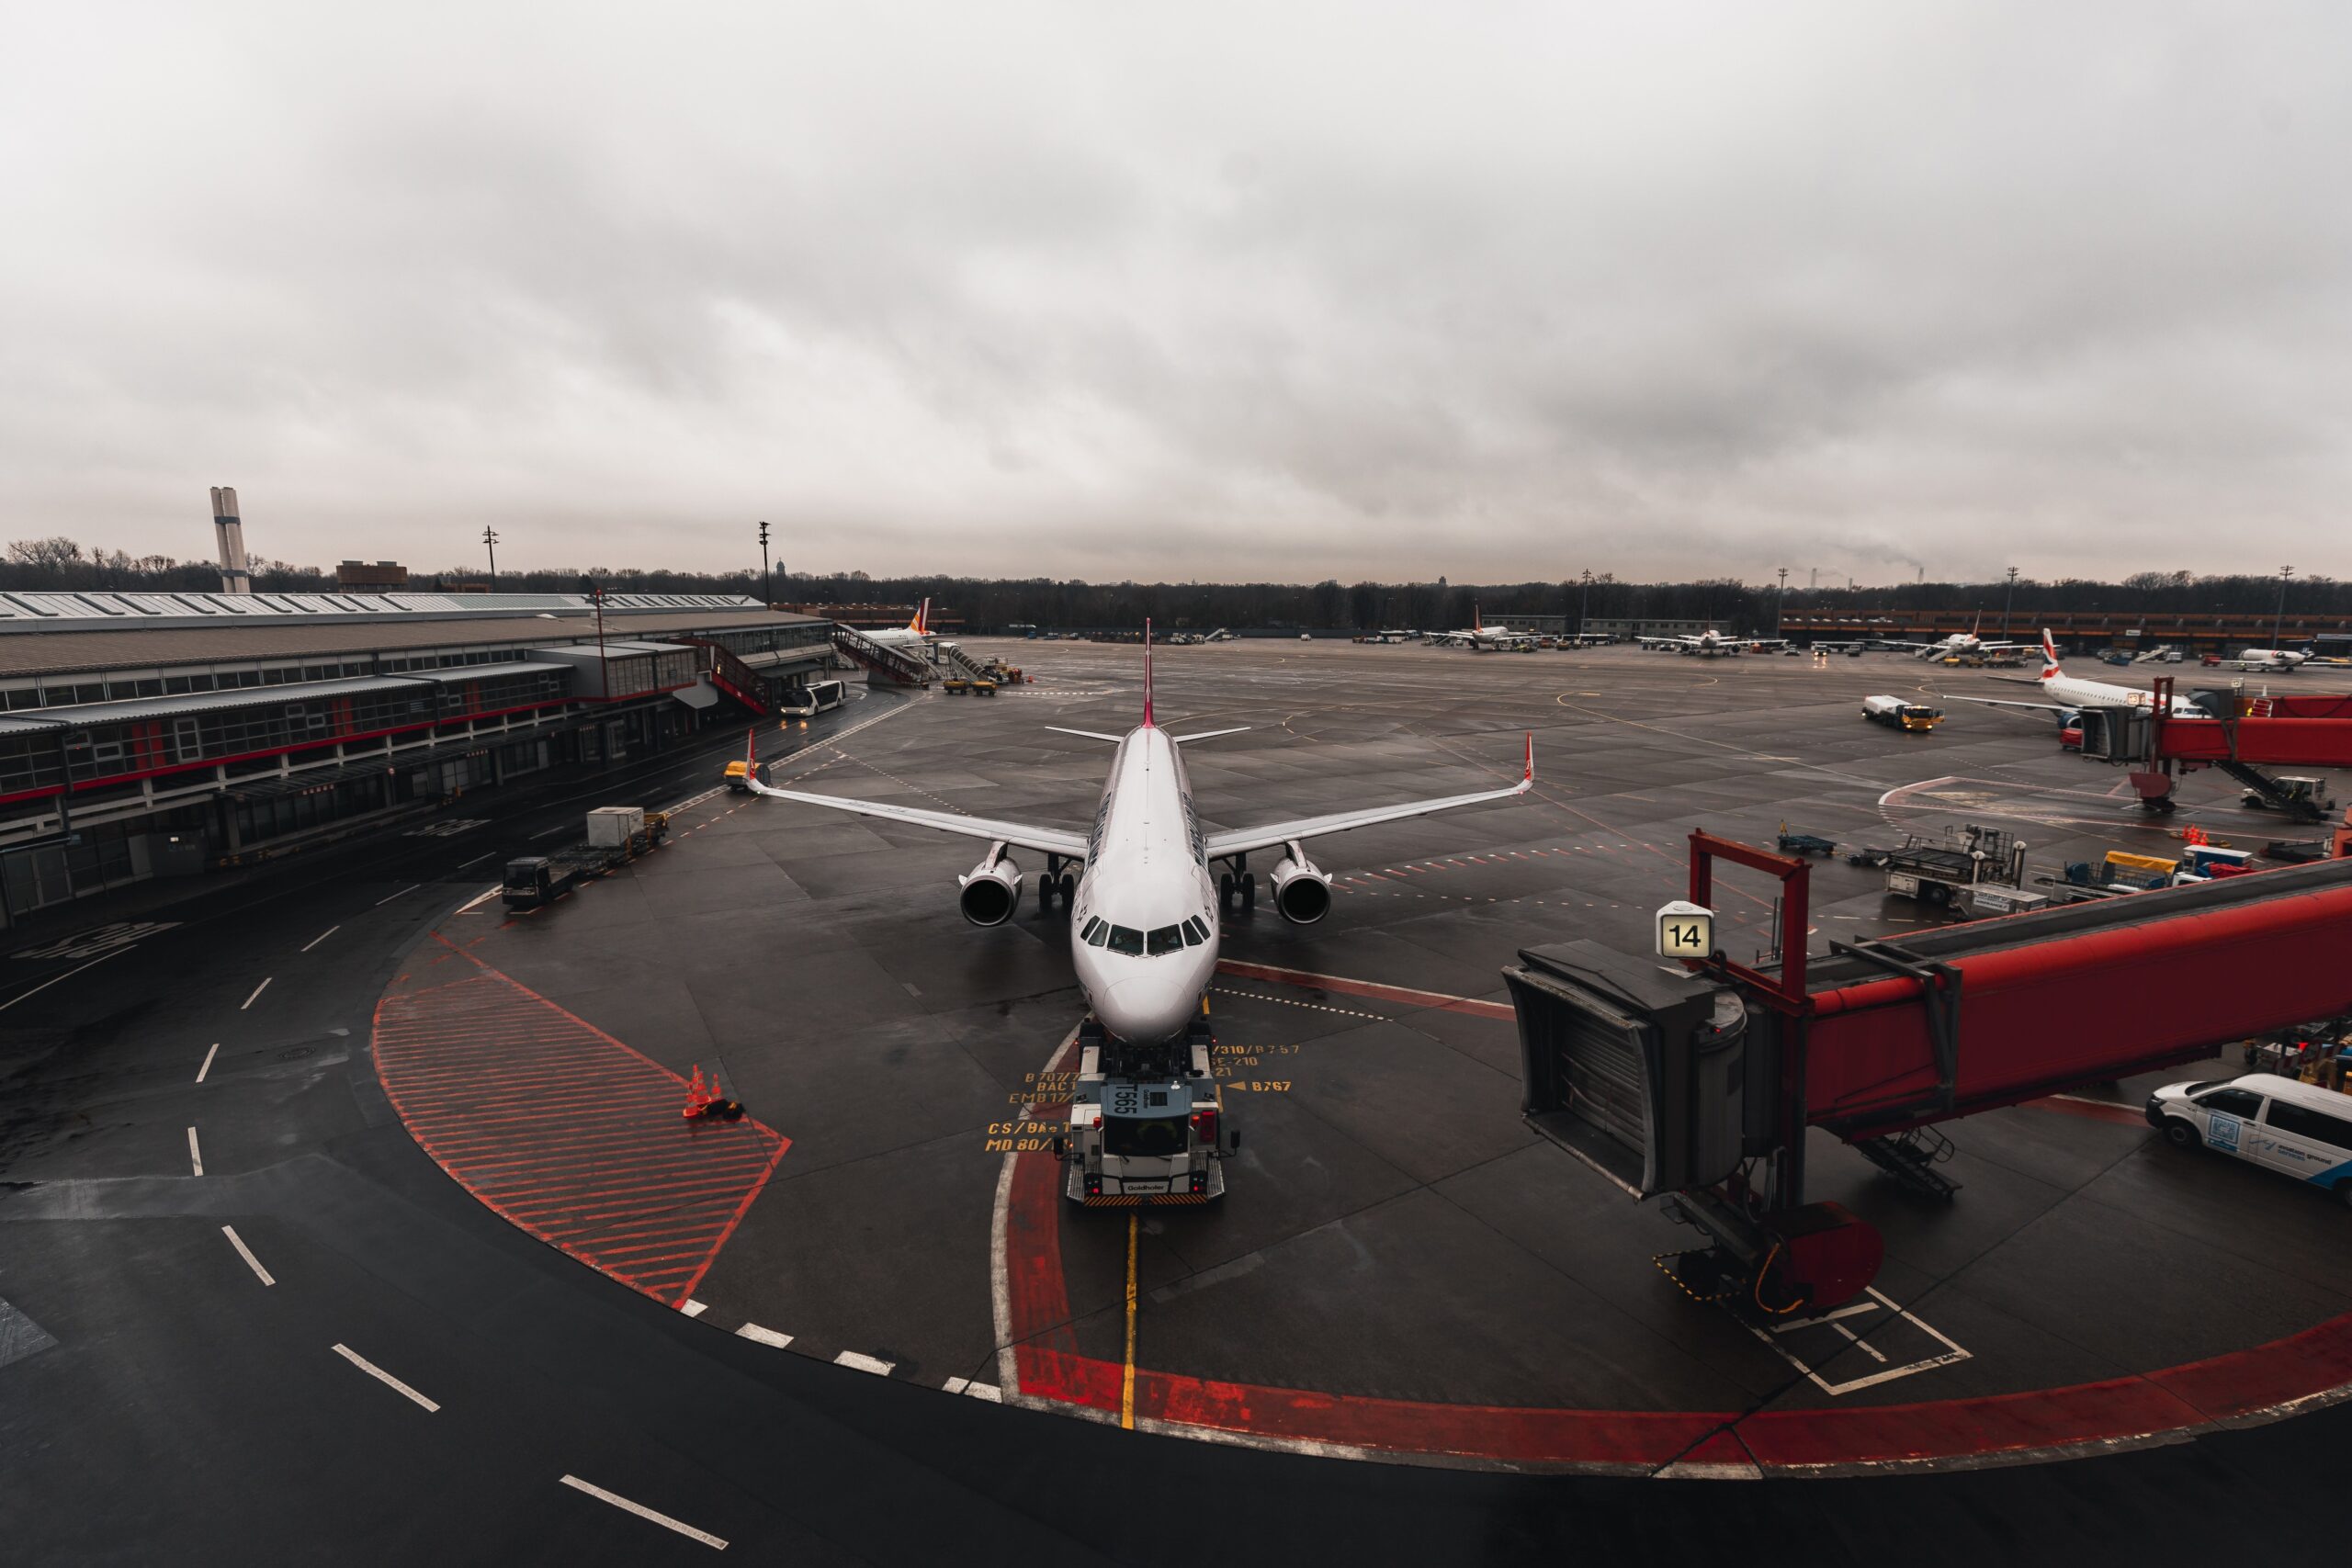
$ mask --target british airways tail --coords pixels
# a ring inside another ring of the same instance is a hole
[[[2046,660],[2041,672],[2041,679],[2047,680],[2062,672],[2059,658],[2054,648],[2054,640],[2050,630],[2046,627],[2042,629],[2041,645]]]

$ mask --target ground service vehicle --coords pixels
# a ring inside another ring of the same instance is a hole
[[[842,705],[846,699],[846,683],[837,680],[808,682],[807,686],[788,693],[779,705],[779,713],[786,716],[808,717]]]
[[[1066,1164],[1065,1196],[1092,1208],[1209,1203],[1223,1195],[1226,1186],[1221,1161],[1239,1148],[1239,1130],[1226,1119],[1211,1065],[1212,1043],[1204,1019],[1178,1046],[1142,1055],[1106,1039],[1091,1019],[1080,1030],[1081,1055],[1070,1107],[1069,1134],[1055,1140],[1055,1152]]]
[[[1928,705],[1911,702],[1891,695],[1873,695],[1864,699],[1861,711],[1867,719],[1911,733],[1931,732],[1944,716],[1941,710]]]
[[[1940,844],[1910,835],[1903,847],[1885,852],[1886,893],[1947,908],[1979,884],[2013,888],[2022,887],[2025,845],[2005,830],[1970,825]]]
[[[667,814],[633,807],[603,807],[588,814],[589,842],[547,854],[516,858],[507,863],[501,885],[502,902],[510,909],[523,910],[543,907],[584,883],[651,849],[667,834]]]
[[[2178,1148],[2204,1147],[2225,1153],[2321,1188],[2352,1206],[2352,1097],[2329,1089],[2258,1072],[2224,1082],[2196,1082],[2166,1086],[2153,1092],[2144,1110],[2148,1122]]]
[[[743,759],[735,759],[727,764],[723,774],[725,786],[730,793],[750,793],[749,780],[756,775],[764,782],[764,764],[753,764]],[[756,765],[761,771],[756,774],[753,770]]]

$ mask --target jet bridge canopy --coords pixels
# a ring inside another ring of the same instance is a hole
[[[1506,973],[1520,1020],[1526,1111],[1536,1127],[1641,1195],[1711,1184],[1740,1160],[1785,1149],[1798,1126],[1819,1125],[1853,1142],[2199,1057],[2224,1043],[2352,1009],[2352,860],[2334,860],[1959,925],[1893,941],[1837,944],[1802,972],[1801,992],[1771,992],[1771,976],[1712,970],[1683,981],[1586,942],[1525,951]],[[1745,1020],[1720,1012],[1729,998]]]

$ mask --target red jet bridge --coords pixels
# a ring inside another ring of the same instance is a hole
[[[2143,807],[2155,813],[2172,811],[2175,774],[2210,766],[2222,770],[2290,814],[2315,822],[2324,815],[2309,801],[2283,789],[2260,769],[2286,765],[2352,770],[2352,696],[2338,694],[2288,694],[2243,698],[2232,690],[2192,694],[2203,709],[2228,708],[2229,718],[2185,717],[2173,709],[2173,678],[2155,680],[2151,707],[2097,707],[2081,710],[2084,755],[2130,766]]]
[[[1835,1307],[1869,1286],[1883,1251],[1875,1230],[1835,1204],[1804,1201],[1804,1134],[1816,1125],[1851,1143],[1893,1172],[1933,1182],[1916,1131],[1942,1121],[2204,1057],[2227,1042],[2352,1010],[2352,860],[2334,860],[1949,927],[1895,940],[1832,943],[1826,959],[1791,952],[1772,972],[1715,955],[1675,967],[1581,941],[1524,951],[1505,973],[1520,1021],[1526,1115],[1532,1125],[1641,1199],[1662,1193],[1714,1244],[1674,1270],[1696,1295],[1741,1298],[1771,1314]],[[1808,863],[1696,831],[1691,836],[1690,899],[1707,906],[1717,859],[1772,874],[1781,883],[1784,931],[1806,931]]]

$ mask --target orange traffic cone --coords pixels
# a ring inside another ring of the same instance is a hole
[[[695,1064],[682,1116],[690,1119],[695,1117],[708,1102],[711,1096],[705,1085],[698,1064]]]

